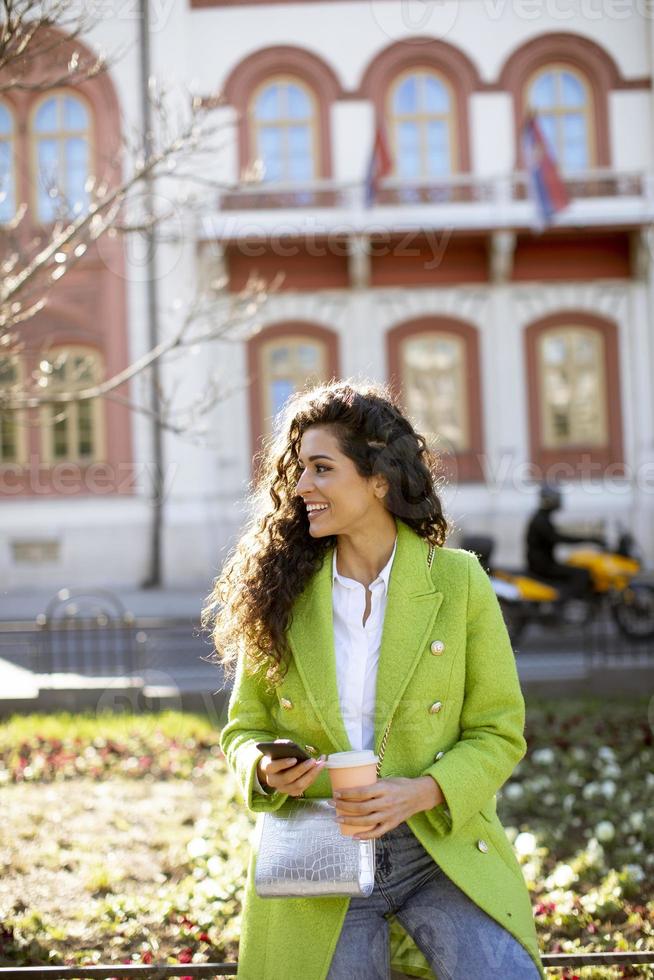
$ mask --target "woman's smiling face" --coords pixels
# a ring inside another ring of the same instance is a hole
[[[370,520],[378,518],[380,511],[384,511],[383,497],[386,485],[382,476],[366,479],[357,472],[354,462],[341,451],[336,435],[326,426],[313,426],[305,431],[301,440],[298,462],[301,472],[295,489],[306,505],[311,536],[347,534],[357,530],[363,530]]]

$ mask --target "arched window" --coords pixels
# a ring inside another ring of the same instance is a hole
[[[4,463],[15,463],[23,460],[25,447],[25,431],[20,422],[20,415],[18,411],[13,410],[0,411],[0,466]],[[6,396],[10,394],[13,389],[20,389],[21,375],[20,365],[16,357],[8,355],[0,358],[0,394]]]
[[[615,325],[588,314],[556,314],[530,327],[526,333],[532,461],[545,468],[554,463],[569,462],[575,465],[587,462],[605,465],[622,464],[622,447],[617,332]]]
[[[286,400],[297,390],[307,384],[318,383],[326,379],[327,373],[327,354],[325,342],[312,337],[298,335],[271,339],[262,345],[260,353],[261,363],[261,376],[265,430],[268,434],[272,430]]]
[[[565,65],[548,65],[533,76],[528,85],[526,103],[537,114],[541,128],[561,169],[568,174],[588,169],[594,165],[591,134],[592,125],[591,94],[589,84],[581,73]]]
[[[482,457],[481,400],[477,333],[474,327],[461,322],[444,318],[432,317],[409,322],[393,329],[388,336],[389,367],[391,379],[401,392],[404,405],[419,431],[424,434],[440,453],[452,479],[475,480],[483,476]]]
[[[456,140],[454,120],[454,103],[449,85],[442,76],[434,71],[412,69],[399,77],[390,88],[388,117],[390,122],[392,153],[397,176],[404,179],[414,179],[445,176],[456,170]]]
[[[90,169],[91,124],[90,115],[85,103],[76,96],[66,91],[49,96],[38,104],[33,119],[33,134],[36,171],[37,214],[40,221],[52,221],[61,216],[75,216],[87,209],[89,201],[87,185]]]
[[[470,433],[466,399],[466,357],[465,342],[461,336],[444,332],[427,332],[407,337],[401,345],[402,386],[407,407],[422,432],[432,434],[443,440],[448,450],[462,451],[470,449]]]
[[[312,323],[301,321],[293,321],[269,326],[251,338],[247,345],[248,375],[250,382],[250,405],[252,446],[253,454],[259,450],[261,437],[267,437],[274,431],[279,412],[286,400],[292,393],[308,384],[320,383],[338,375],[338,344],[336,334],[330,330]]]
[[[309,88],[298,79],[280,76],[266,81],[254,94],[251,104],[252,143],[253,153],[263,166],[263,180],[270,182],[308,182],[317,175],[316,161],[318,157],[315,97]]]
[[[585,327],[563,326],[542,332],[538,339],[538,361],[541,403],[541,442],[546,449],[581,446],[604,446],[608,437],[605,364],[606,355],[604,338],[595,330]]]
[[[102,407],[99,397],[66,403],[59,402],[43,405],[41,417],[43,441],[43,459],[52,464],[63,461],[86,463],[103,459],[105,454]],[[47,390],[54,392],[72,392],[90,387],[102,379],[103,374],[101,356],[95,351],[85,347],[67,346],[50,351],[40,362],[41,376],[47,380]]]
[[[5,104],[0,103],[0,223],[7,223],[15,215],[14,159],[14,130],[12,114]]]

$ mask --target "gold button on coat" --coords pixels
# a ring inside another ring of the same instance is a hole
[[[488,845],[485,840],[482,839],[478,840],[477,845],[478,849],[483,853],[487,853],[489,849]]]
[[[434,655],[439,655],[443,653],[445,649],[445,645],[441,640],[436,640],[431,643],[430,651]]]
[[[308,753],[312,754],[316,754],[318,750],[314,747],[310,745],[306,744],[305,747]]]
[[[282,708],[286,709],[290,709],[294,706],[293,705],[291,700],[284,697],[283,696],[280,700],[280,701]]]
[[[436,701],[431,705],[429,709],[429,713],[433,714],[437,713],[441,710],[442,704],[440,701]]]

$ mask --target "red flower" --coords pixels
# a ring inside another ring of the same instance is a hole
[[[193,951],[189,946],[180,951],[178,958],[178,961],[182,963],[188,963],[192,961]]]
[[[143,953],[142,958],[142,962],[148,964],[152,962],[153,960],[153,955],[151,951],[147,951]]]
[[[206,932],[200,932],[198,938],[201,941],[207,942],[210,942],[210,938],[208,933]]]

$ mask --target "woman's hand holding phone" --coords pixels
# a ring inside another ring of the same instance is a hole
[[[293,758],[273,759],[264,755],[259,762],[257,768],[257,775],[262,786],[296,797],[300,796],[315,780],[324,768],[327,756],[323,755],[318,759],[310,759],[299,762]]]

